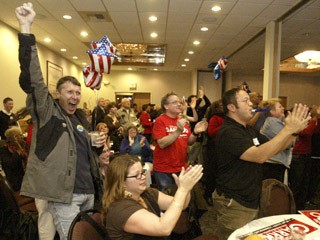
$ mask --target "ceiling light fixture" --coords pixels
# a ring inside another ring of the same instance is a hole
[[[128,67],[128,69],[129,71],[134,70],[130,67]]]
[[[221,7],[217,5],[214,6],[210,9],[215,12],[217,12],[221,10]]]
[[[51,41],[52,40],[48,37],[47,36],[44,40],[46,43],[50,43]]]
[[[158,71],[158,69],[156,68],[153,69],[154,71]]]
[[[87,37],[88,35],[89,34],[85,31],[83,31],[79,34],[83,37]]]
[[[181,64],[181,67],[186,67],[186,64]]]
[[[155,38],[159,35],[158,34],[154,32],[149,35],[153,38]]]
[[[201,31],[206,32],[204,31],[208,31],[208,28],[207,27],[203,27],[202,26]]]
[[[152,23],[153,22],[157,21],[157,17],[155,16],[150,16],[149,19]]]
[[[71,57],[74,59],[78,59],[78,57],[76,56]]]
[[[192,43],[195,45],[199,45],[200,43],[201,42],[197,40]]]
[[[185,62],[189,62],[191,60],[187,58],[184,59]]]
[[[187,53],[191,55],[195,53],[192,51],[187,51],[189,52]]]
[[[69,20],[73,18],[69,15],[64,15],[63,18],[67,20]]]
[[[309,63],[307,62],[316,63],[320,63],[320,51],[308,50],[294,56],[297,61],[302,62]]]
[[[61,48],[60,50],[61,52],[65,52],[68,51],[64,48]]]
[[[88,64],[86,62],[82,62],[83,67],[84,66]]]

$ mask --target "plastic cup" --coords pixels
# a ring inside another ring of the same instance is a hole
[[[94,132],[90,132],[91,144],[92,146],[97,147],[100,145],[97,143],[97,139],[100,135],[100,132],[98,131],[92,131]]]

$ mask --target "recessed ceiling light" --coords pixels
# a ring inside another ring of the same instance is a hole
[[[88,64],[85,62],[83,62],[82,65],[84,65],[84,66]]]
[[[60,50],[61,52],[65,52],[68,51],[64,48],[61,48]]]
[[[221,7],[217,5],[213,6],[211,10],[215,12],[217,12],[221,10]]]
[[[88,33],[85,31],[83,31],[79,34],[82,34],[80,35],[84,37],[88,36]]]
[[[157,21],[157,17],[155,16],[150,16],[149,19],[152,23],[153,22]]]
[[[78,59],[78,57],[76,56],[71,57],[74,59]]]
[[[154,71],[158,71],[158,69],[156,68],[153,69]]]
[[[52,40],[48,37],[44,39],[45,42],[50,43],[51,41]]]
[[[192,51],[187,51],[189,52],[187,53],[191,55],[195,53]]]
[[[208,31],[208,28],[207,27],[203,27],[202,26],[201,31],[205,31],[203,32]]]
[[[183,60],[187,62],[191,60],[187,58],[185,58],[185,59]]]
[[[128,67],[128,69],[129,71],[134,70],[130,67]]]
[[[195,45],[199,45],[201,43],[197,40],[192,43]]]
[[[186,67],[186,64],[181,64],[181,67]]]
[[[63,18],[67,20],[69,20],[73,18],[69,15],[64,15]]]
[[[159,35],[158,34],[154,32],[149,35],[153,38],[155,38]]]

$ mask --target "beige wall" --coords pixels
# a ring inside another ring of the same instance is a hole
[[[299,73],[280,73],[280,83],[279,96],[287,96],[287,108],[290,109],[294,104],[300,102],[309,105],[315,104],[320,105],[320,75],[318,71],[318,74],[311,74],[307,77]],[[247,75],[232,73],[232,80],[231,87],[235,87],[240,85],[244,80],[248,83],[251,91],[260,92],[262,95],[263,83],[263,73],[260,75]]]

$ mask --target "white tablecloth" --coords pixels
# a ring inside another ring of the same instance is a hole
[[[247,224],[243,227],[238,229],[231,234],[228,239],[229,240],[237,240],[237,236],[243,235],[260,229],[288,219],[292,218],[318,228],[318,230],[311,233],[307,235],[305,240],[320,240],[320,226],[307,217],[301,214],[289,214],[287,215],[279,215],[262,218],[254,220]]]

